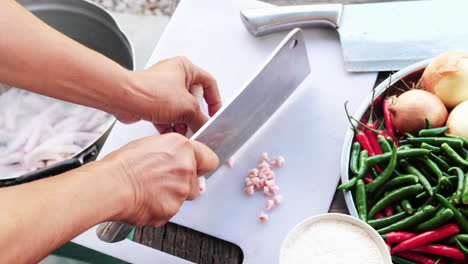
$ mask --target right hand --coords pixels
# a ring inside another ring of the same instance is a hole
[[[184,201],[195,199],[199,193],[199,185],[198,176],[204,175],[218,167],[218,157],[207,146],[195,141],[191,141],[179,134],[172,133],[163,135],[143,138],[130,143],[105,157],[102,161],[108,164],[112,171],[113,180],[121,181],[123,187],[126,191],[127,202],[123,204],[121,212],[114,221],[121,221],[135,226],[148,225],[159,227],[163,225],[178,212]]]

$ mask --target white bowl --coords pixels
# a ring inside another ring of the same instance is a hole
[[[311,224],[320,221],[342,221],[353,225],[358,227],[366,232],[369,236],[375,243],[379,250],[381,254],[384,264],[392,264],[391,256],[388,248],[381,236],[369,225],[363,221],[348,215],[343,214],[331,213],[326,214],[318,215],[304,220],[294,227],[287,235],[283,241],[280,252],[279,261],[280,264],[291,264],[282,259],[283,254],[284,255],[286,246],[291,243],[291,239],[293,239],[302,233]]]

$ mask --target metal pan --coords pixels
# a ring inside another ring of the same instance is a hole
[[[381,83],[375,88],[375,98],[386,93],[393,94],[398,92],[390,86],[397,85],[404,88],[404,86],[400,81],[403,80],[407,83],[415,82],[420,78],[425,67],[429,64],[431,59],[429,59],[411,65],[403,69],[392,75]],[[349,167],[349,160],[351,152],[351,147],[353,143],[354,133],[351,126],[350,126],[346,134],[342,152],[341,169],[341,179],[342,183],[346,183],[349,179],[350,174]],[[372,93],[370,93],[361,104],[358,109],[353,115],[356,119],[360,120],[364,117],[369,115],[370,107],[372,100]],[[347,207],[351,215],[355,217],[359,217],[354,200],[352,191],[343,190]]]
[[[29,10],[42,20],[51,26],[69,37],[117,62],[127,69],[134,70],[134,57],[132,47],[127,38],[111,15],[95,4],[84,0],[19,0],[17,1]],[[67,159],[63,161],[29,173],[13,178],[0,180],[0,187],[4,187],[23,183],[60,174],[75,168],[79,167],[87,162],[94,160],[105,141],[116,120],[113,116],[107,122],[106,128],[105,132],[93,140],[79,152]],[[93,67],[92,63],[88,67]]]

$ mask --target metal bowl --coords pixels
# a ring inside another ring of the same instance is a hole
[[[18,2],[47,24],[62,33],[87,47],[96,51],[104,55],[130,70],[134,70],[134,53],[131,44],[123,32],[115,19],[106,11],[98,5],[88,0],[18,0]],[[79,152],[73,155],[68,159],[50,166],[29,173],[0,180],[0,187],[6,187],[60,174],[80,166],[95,159],[116,121],[115,117],[111,116],[106,123],[106,131],[92,141]],[[95,67],[91,63],[88,67]]]
[[[375,89],[375,97],[398,94],[402,92],[394,87],[397,87],[405,88],[410,83],[416,83],[421,76],[426,66],[430,63],[431,59],[428,59],[411,65],[395,73],[378,85]],[[341,169],[341,179],[342,183],[346,183],[350,178],[349,162],[354,135],[354,131],[350,125],[346,134],[342,152]],[[370,110],[370,106],[372,102],[372,93],[370,93],[361,104],[353,116],[357,119],[360,120],[368,115]],[[358,218],[358,214],[353,197],[352,191],[344,190],[344,195],[347,207],[351,215]],[[377,117],[381,117],[382,113],[378,111],[374,111]]]

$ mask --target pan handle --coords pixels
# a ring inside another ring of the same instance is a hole
[[[98,152],[96,145],[91,147],[76,157],[68,159],[35,171],[33,171],[16,178],[0,180],[0,187],[6,187],[16,185],[33,181],[57,175],[79,167],[96,156]]]
[[[317,4],[315,5],[307,5],[287,6],[253,9],[247,9],[240,12],[241,17],[244,24],[250,33],[255,36],[261,36],[276,32],[288,30],[298,27],[304,28],[305,27],[315,26],[318,24],[331,24],[334,28],[338,28],[343,7],[343,4]]]

